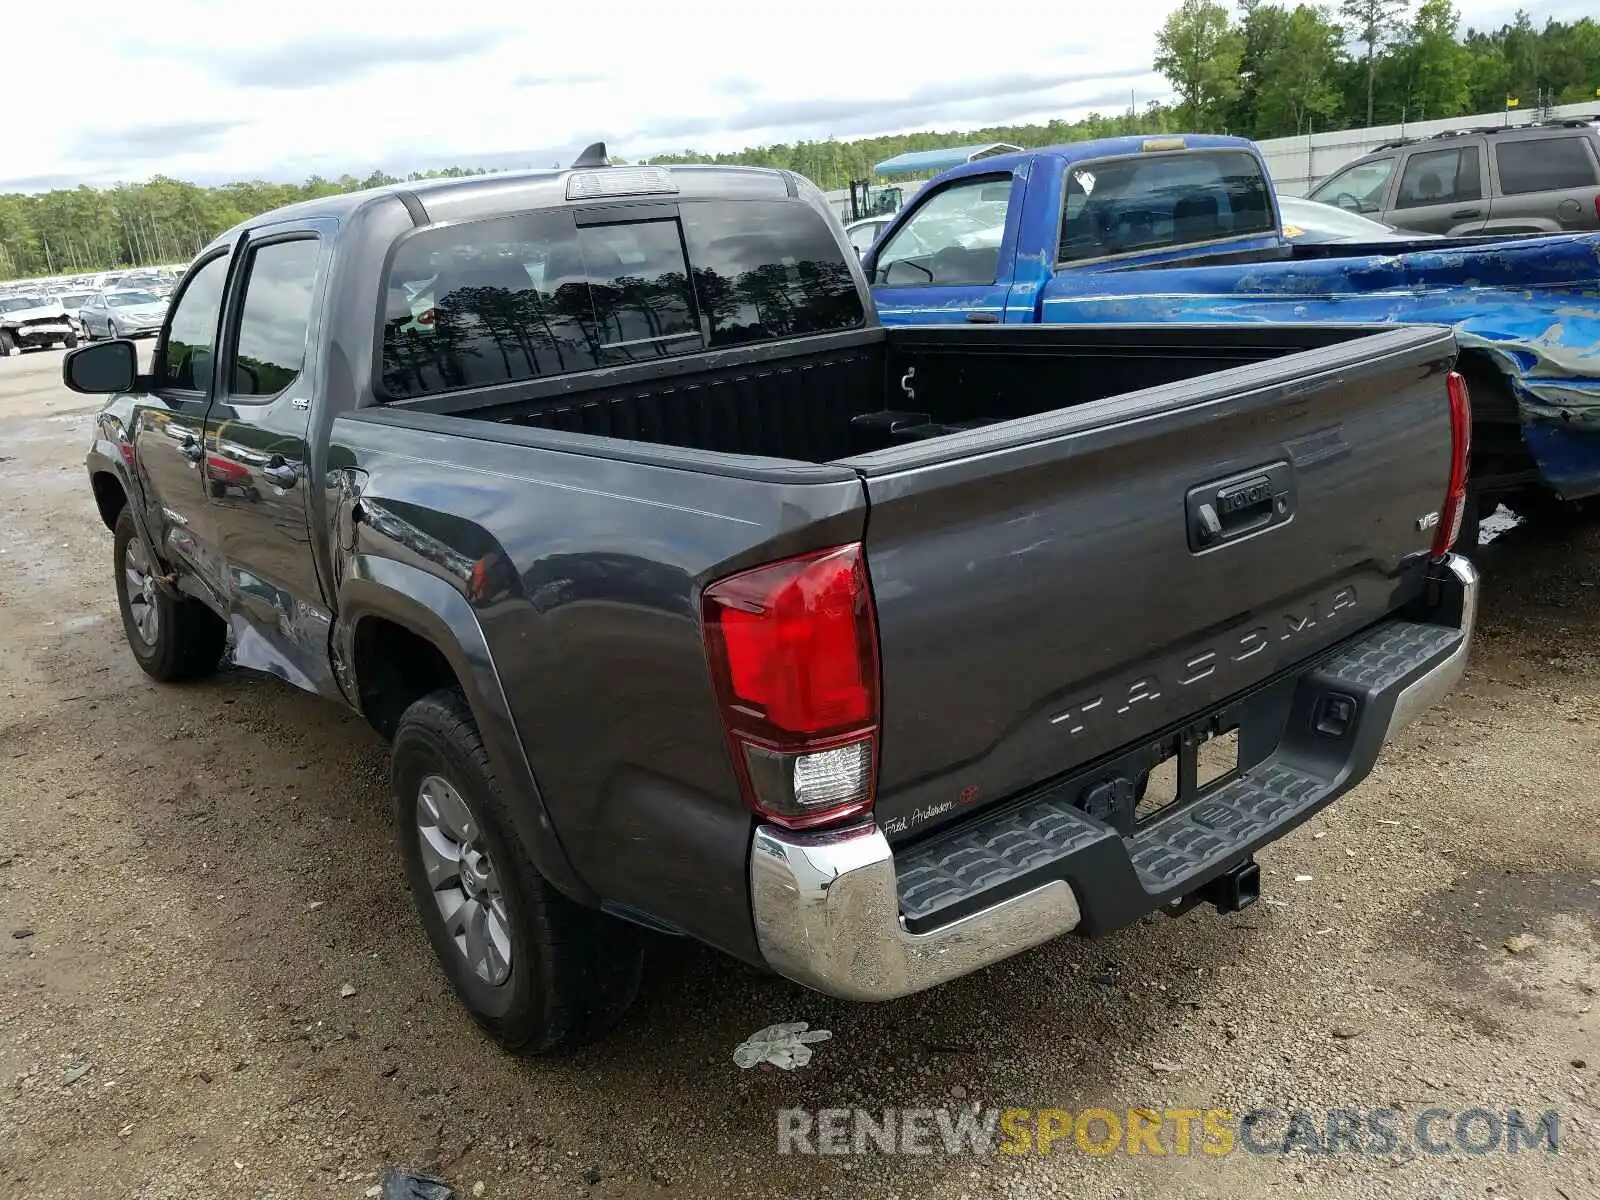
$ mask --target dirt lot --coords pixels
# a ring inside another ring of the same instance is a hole
[[[1600,1194],[1594,1148],[1600,893],[1599,535],[1513,530],[1491,548],[1480,637],[1464,691],[1393,746],[1367,784],[1262,857],[1268,902],[1228,919],[1203,910],[1138,926],[1100,943],[1066,940],[920,998],[869,1009],[830,1001],[678,943],[654,948],[640,1004],[608,1042],[562,1061],[514,1061],[489,1046],[450,998],[415,921],[393,850],[381,746],[356,718],[284,686],[231,671],[196,687],[157,687],[134,667],[114,609],[108,535],[96,520],[81,467],[91,408],[59,388],[56,352],[0,361],[0,1177],[9,1196],[362,1197],[392,1162],[430,1167],[486,1197],[807,1196],[914,1197],[1277,1196],[1582,1197]],[[1561,1111],[1560,1153],[1268,1155],[1088,1157],[1063,1141],[1049,1157],[778,1157],[775,1111],[788,1107],[975,1104],[1034,1108],[1360,1108]],[[747,1034],[775,1020],[805,1020],[834,1032],[804,1071],[737,1071],[729,1056]]]

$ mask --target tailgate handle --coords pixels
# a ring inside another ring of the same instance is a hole
[[[1186,499],[1188,540],[1191,551],[1201,553],[1287,522],[1293,517],[1295,501],[1292,468],[1288,462],[1277,462],[1242,473],[1191,488]]]

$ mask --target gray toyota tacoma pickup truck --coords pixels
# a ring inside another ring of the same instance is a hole
[[[63,364],[68,387],[105,396],[87,463],[96,505],[113,536],[116,591],[132,654],[156,680],[195,679],[231,660],[354,707],[390,742],[399,845],[427,935],[468,1010],[508,1048],[547,1050],[596,1034],[634,995],[646,930],[688,936],[834,996],[881,1001],[942,983],[1065,933],[1102,934],[1150,912],[1248,905],[1260,890],[1253,854],[1364,778],[1391,733],[1443,696],[1463,670],[1475,612],[1476,574],[1451,549],[1463,506],[1470,405],[1449,331],[1430,327],[879,327],[854,253],[811,184],[784,171],[614,166],[590,152],[569,170],[408,184],[311,201],[248,220],[199,254],[178,289],[145,376],[127,341],[78,348]]]

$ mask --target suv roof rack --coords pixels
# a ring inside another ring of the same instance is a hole
[[[1510,134],[1533,129],[1558,128],[1588,128],[1600,124],[1600,113],[1570,117],[1553,118],[1520,125],[1463,127],[1420,136],[1399,138],[1381,144],[1366,153],[1376,153],[1426,142],[1475,135],[1494,136]]]

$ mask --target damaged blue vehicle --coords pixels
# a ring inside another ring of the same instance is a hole
[[[862,259],[884,324],[1330,322],[1443,324],[1455,328],[1474,407],[1473,481],[1478,501],[1468,523],[1504,502],[1525,515],[1569,515],[1600,492],[1600,233],[1518,237],[1443,238],[1386,234],[1345,239],[1314,238],[1285,220],[1257,147],[1243,139],[1206,134],[1098,140],[988,158],[948,170],[924,188]],[[1457,149],[1413,158],[1425,171],[1471,173]],[[1454,183],[1430,176],[1400,183],[1431,204]]]

